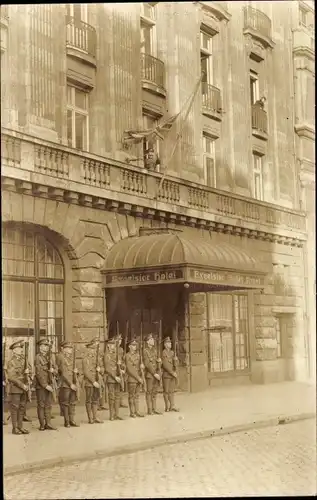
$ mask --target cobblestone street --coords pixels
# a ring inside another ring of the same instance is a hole
[[[207,439],[160,447],[155,449],[108,458],[84,462],[62,467],[56,467],[37,472],[9,476],[4,478],[5,499],[10,500],[21,498],[27,500],[144,497],[234,496],[257,495],[308,495],[316,494],[316,471],[315,420],[310,420],[277,427],[272,427]]]

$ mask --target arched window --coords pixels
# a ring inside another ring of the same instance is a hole
[[[64,335],[64,268],[62,260],[58,252],[46,238],[39,232],[21,229],[15,226],[4,226],[2,233],[2,269],[3,325],[4,329],[3,334],[7,336],[7,345],[18,339],[28,340],[30,344],[30,362],[32,362],[36,351],[36,342],[47,335],[53,342],[53,351],[57,350]]]

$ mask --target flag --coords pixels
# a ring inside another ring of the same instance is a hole
[[[151,129],[143,130],[135,130],[131,129],[126,131],[122,141],[126,144],[137,144],[143,141],[143,139],[153,140],[156,137],[162,140],[164,140],[167,134],[170,130],[173,124],[176,120],[180,114],[180,112],[168,118],[162,118],[157,126]]]

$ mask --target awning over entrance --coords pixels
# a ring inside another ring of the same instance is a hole
[[[204,239],[200,237],[193,239],[181,232],[177,234],[165,232],[157,234],[150,234],[127,238],[114,245],[107,255],[103,272],[104,278],[104,284],[105,288],[140,286],[157,284],[188,283],[200,284],[207,288],[211,286],[221,286],[239,289],[253,288],[263,288],[265,272],[257,261],[244,250],[223,243],[219,244]]]

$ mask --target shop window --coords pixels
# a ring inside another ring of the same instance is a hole
[[[207,328],[208,350],[208,371],[212,375],[234,372],[243,372],[249,368],[248,327],[248,318],[247,295],[239,294],[220,294],[208,293],[208,321]]]
[[[52,340],[54,352],[58,349],[60,342],[64,337],[64,266],[58,251],[39,233],[22,230],[16,227],[4,227],[2,234],[2,267],[3,271],[2,282],[3,332],[7,338],[7,345],[18,339],[28,340],[30,344],[30,361],[33,361],[36,350],[36,343],[39,338],[47,337]]]
[[[68,146],[71,147],[82,150],[88,150],[89,123],[88,108],[88,94],[85,92],[75,87],[68,85],[67,88],[67,130]]]

